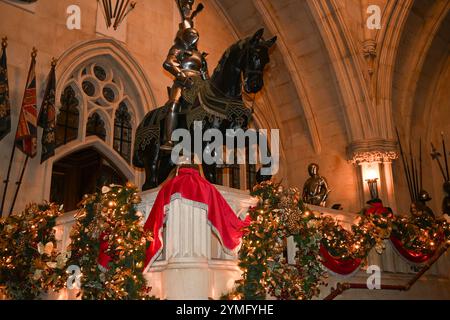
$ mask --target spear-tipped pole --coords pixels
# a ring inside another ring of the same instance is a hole
[[[419,156],[420,174],[419,178],[420,184],[419,182],[420,188],[420,190],[423,190],[423,170],[422,153],[422,140],[420,137],[419,150]]]
[[[406,160],[401,141],[398,130],[396,127],[396,133],[399,145],[402,161],[405,175],[407,182],[408,188],[410,195],[411,201],[413,197],[413,195],[411,181],[410,175],[409,172],[409,168]]]
[[[128,9],[124,15],[123,15],[118,23],[117,27],[115,27],[115,29],[120,25],[131,11],[135,8],[136,4],[136,2],[133,2]]]
[[[106,23],[108,28],[111,26],[111,22],[109,14],[108,6],[106,1],[108,0],[102,0],[104,14],[105,14]]]
[[[410,139],[409,144],[410,157],[411,169],[412,179],[414,196],[414,200],[417,201],[417,194],[418,196],[417,187],[417,183],[415,173],[415,168],[414,159],[412,151],[412,146],[411,141]]]
[[[112,0],[108,0],[108,7],[110,19],[112,19],[113,15]]]
[[[122,18],[126,11],[129,5],[130,0],[127,0],[124,7],[123,5],[123,7],[122,11],[119,11],[119,15],[116,18],[114,25],[114,29],[117,29],[119,25],[121,22]]]
[[[116,18],[117,16],[118,9],[120,1],[124,1],[122,0],[116,0],[114,11],[113,16],[113,18]]]
[[[115,24],[113,25],[116,25],[117,21],[122,13],[122,11],[124,3],[125,0],[120,0],[120,5],[119,5],[117,13],[115,17]]]
[[[449,167],[448,162],[446,147],[444,136],[444,134],[445,133],[441,132],[442,142],[443,147],[443,151],[445,162],[447,178],[446,181],[450,181]]]
[[[441,172],[444,179],[445,181],[446,177],[443,167],[441,163],[440,158],[442,155],[438,152],[433,143],[431,143],[432,151],[431,155],[433,159],[437,161]]]

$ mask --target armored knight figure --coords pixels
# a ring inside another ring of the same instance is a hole
[[[432,218],[436,217],[435,216],[431,208],[428,207],[426,203],[430,201],[432,199],[427,191],[423,190],[422,189],[419,193],[418,200],[412,204],[411,213],[416,216],[427,215],[431,217]]]
[[[327,181],[324,177],[320,176],[318,172],[320,167],[314,163],[313,163],[308,166],[308,170],[310,177],[304,184],[303,193],[303,201],[306,203],[319,206],[326,206],[326,201],[330,192],[329,187]]]
[[[174,43],[169,52],[163,67],[175,77],[174,83],[170,91],[170,95],[168,103],[168,113],[165,123],[165,129],[163,138],[164,142],[160,149],[168,151],[172,150],[174,144],[171,140],[172,133],[177,127],[178,123],[177,119],[182,107],[180,100],[184,89],[189,88],[193,85],[193,78],[199,77],[204,80],[209,79],[207,63],[205,58],[207,54],[199,52],[197,46],[199,39],[199,33],[193,26],[193,18],[199,10],[198,8],[193,14],[189,13],[192,8],[193,1],[185,1],[181,0],[177,1],[181,12],[183,20],[181,24]]]

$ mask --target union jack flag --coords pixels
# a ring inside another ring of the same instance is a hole
[[[37,110],[36,87],[35,65],[36,63],[36,51],[34,48],[32,55],[32,59],[29,71],[24,95],[15,138],[16,147],[18,148],[28,156],[32,158],[36,156],[37,150]]]

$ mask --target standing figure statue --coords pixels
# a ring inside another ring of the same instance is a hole
[[[421,190],[418,196],[418,200],[414,202],[411,206],[411,214],[414,216],[422,216],[424,215],[429,217],[433,219],[435,218],[435,216],[432,210],[432,209],[427,206],[427,202],[431,201],[432,199],[427,191],[423,190]]]
[[[181,111],[182,106],[181,99],[183,90],[192,87],[194,83],[194,78],[200,78],[204,80],[209,79],[207,62],[205,58],[208,54],[199,52],[197,45],[199,40],[199,33],[194,27],[193,19],[204,7],[200,4],[194,12],[192,12],[192,6],[195,0],[176,0],[182,16],[182,21],[174,43],[170,49],[167,57],[163,65],[164,69],[171,73],[175,78],[172,88],[170,90],[170,96],[167,104],[168,108],[168,113],[165,122],[165,129],[163,135],[163,145],[161,145],[161,150],[170,151],[173,149],[174,143],[171,139],[173,131],[177,129],[178,125],[178,117]]]
[[[303,193],[303,201],[308,204],[320,206],[326,206],[326,201],[330,192],[328,184],[326,179],[319,175],[319,165],[313,163],[308,166],[308,170],[310,177],[304,184]]]

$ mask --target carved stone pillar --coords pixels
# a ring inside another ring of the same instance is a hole
[[[392,170],[392,161],[398,158],[397,145],[395,141],[381,140],[368,140],[363,142],[353,143],[348,147],[348,154],[350,161],[356,165],[360,195],[361,206],[365,205],[367,201],[371,199],[371,196],[367,180],[377,178],[378,193],[378,197],[383,200],[384,205],[392,208],[396,212],[397,206],[395,196],[395,191]]]

